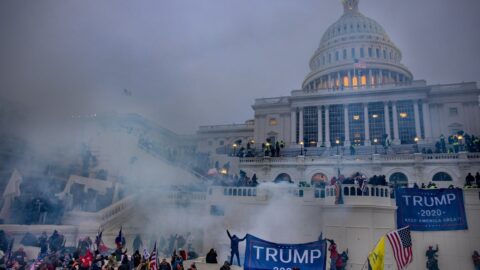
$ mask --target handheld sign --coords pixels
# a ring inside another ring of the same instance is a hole
[[[400,188],[396,190],[397,218],[397,227],[400,228],[407,226],[413,231],[435,231],[458,230],[468,230],[464,204],[463,191],[460,189],[427,189],[405,188]]]
[[[295,267],[304,270],[326,270],[326,241],[324,240],[302,244],[281,244],[269,242],[248,234],[246,237],[246,246],[244,266],[244,270],[290,270]]]

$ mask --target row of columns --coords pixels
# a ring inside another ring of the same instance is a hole
[[[388,139],[392,140],[393,144],[400,144],[398,118],[396,102],[392,102],[393,130],[393,141],[392,138],[390,123],[390,118],[388,102],[384,102],[384,111],[385,129]],[[325,127],[325,147],[331,147],[330,134],[329,105],[324,105],[325,111],[325,125],[323,125],[322,112],[322,106],[318,106],[318,146],[322,145],[323,141],[323,127]],[[424,130],[424,138],[428,140],[431,138],[431,125],[429,117],[430,115],[428,103],[424,102],[422,104],[422,114]],[[350,121],[348,104],[344,104],[344,139],[345,137],[344,146],[351,146],[350,135]],[[364,123],[364,132],[365,134],[364,145],[368,146],[371,145],[370,136],[369,118],[368,103],[363,103]],[[415,101],[413,105],[414,110],[415,130],[416,137],[420,139],[422,137],[419,108],[419,101]],[[296,111],[291,111],[291,131],[292,141],[296,141],[296,119]],[[303,125],[303,108],[299,107],[299,141],[302,141],[304,136]]]
[[[400,82],[400,74],[389,71],[380,70],[375,74],[373,74],[372,69],[368,69],[366,76],[366,85],[361,84],[361,76],[356,72],[350,70],[345,76],[348,76],[348,88],[353,88],[353,78],[355,77],[355,73],[357,73],[357,86],[354,87],[367,86],[378,85],[385,84],[391,82]],[[336,88],[336,82],[338,79],[338,87],[346,87],[343,80],[344,76],[342,76],[340,72],[336,72],[322,77],[326,79],[318,79],[313,82],[313,89],[325,89]]]

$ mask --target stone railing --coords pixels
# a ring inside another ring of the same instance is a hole
[[[460,158],[460,154],[458,153],[440,153],[438,154],[423,154],[422,157],[425,160],[433,160],[458,159]],[[468,156],[467,157],[468,159]]]
[[[388,206],[393,206],[391,195],[391,189],[386,186],[379,186],[367,185],[363,191],[358,185],[342,185],[340,186],[344,204],[351,205],[365,205]],[[337,195],[336,186],[327,186],[325,190],[326,199],[326,203],[329,204],[335,203],[335,199]]]
[[[388,90],[393,88],[397,88],[404,87],[402,88],[422,87],[426,87],[426,81],[422,80],[415,80],[417,81],[407,82],[390,83],[375,85],[365,85],[350,87],[324,88],[314,89],[310,89],[294,90],[291,92],[292,96],[299,96],[317,94],[326,94],[338,92],[358,92],[358,90]]]
[[[253,187],[224,187],[223,190],[223,195],[226,196],[236,196],[249,197],[253,197],[257,196],[257,189]]]
[[[385,154],[362,155],[349,155],[341,156],[343,155],[327,156],[310,156],[304,157],[300,156],[296,157],[262,157],[244,158],[240,158],[239,161],[242,164],[253,164],[284,163],[290,163],[302,160],[306,162],[329,161],[345,160],[346,161],[405,161],[422,160],[426,161],[433,160],[465,160],[480,159],[480,153],[471,153],[462,152],[458,153],[450,153],[428,154],[417,153],[413,154],[391,154],[383,155]]]
[[[106,224],[116,216],[128,209],[134,206],[134,204],[136,197],[135,195],[131,195],[121,200],[102,210],[98,212],[102,225]]]
[[[208,192],[212,201],[225,199],[230,200],[234,198],[244,201],[252,200],[259,201],[265,201],[274,198],[295,198],[302,200],[306,203],[323,204],[334,204],[336,195],[336,186],[328,186],[324,188],[306,187],[275,187],[271,189],[263,187],[217,187],[210,187]],[[363,191],[356,185],[342,185],[341,190],[345,204],[358,205],[370,205],[391,206],[390,192],[390,188],[385,186],[379,186],[367,185],[367,188]]]

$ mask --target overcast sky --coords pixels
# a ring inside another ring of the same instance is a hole
[[[140,1],[122,0],[42,1],[4,0],[0,2],[0,98],[37,115],[66,116],[114,111],[140,113],[175,131],[182,133],[193,133],[199,125],[238,123],[254,117],[251,107],[255,98],[289,95],[292,89],[299,89],[308,69],[308,61],[316,48],[324,31],[341,16],[343,9],[339,0],[184,0]],[[480,0],[360,0],[360,11],[380,23],[403,53],[403,62],[414,74],[415,79],[425,79],[429,84],[480,81],[480,15]],[[131,92],[132,96],[124,95],[124,88]]]

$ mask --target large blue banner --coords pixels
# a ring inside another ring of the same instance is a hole
[[[400,228],[407,226],[413,231],[435,231],[458,230],[464,230],[468,229],[465,211],[463,192],[461,189],[428,189],[406,188],[398,188],[396,192],[397,216],[397,227]]]
[[[326,242],[325,240],[302,244],[280,244],[269,242],[248,234],[247,237],[244,266],[244,270],[290,270],[295,267],[304,270],[326,270]]]

